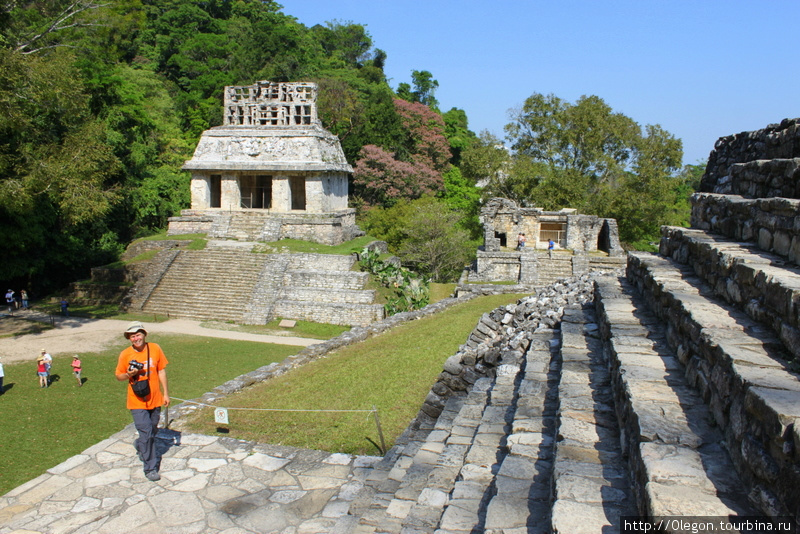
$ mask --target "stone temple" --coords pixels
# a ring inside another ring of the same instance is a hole
[[[478,251],[475,263],[466,273],[466,281],[470,283],[495,282],[510,282],[526,286],[541,287],[562,278],[577,276],[591,271],[620,268],[625,265],[625,253],[620,244],[616,220],[577,213],[575,209],[564,209],[557,211],[546,211],[540,208],[519,207],[514,201],[503,198],[493,198],[486,202],[481,211],[480,217],[484,232],[484,246]],[[525,247],[517,249],[517,236],[524,233],[526,240]],[[555,253],[551,255],[547,250],[550,239],[554,242]]]
[[[363,234],[355,224],[355,210],[348,207],[348,177],[353,169],[347,162],[337,137],[323,128],[317,114],[317,85],[309,82],[278,83],[260,81],[248,86],[229,86],[225,88],[223,125],[209,129],[203,133],[192,158],[182,168],[191,171],[191,207],[169,221],[169,235],[206,233],[209,238],[255,241],[275,241],[285,238],[294,238],[330,245],[336,245]]]

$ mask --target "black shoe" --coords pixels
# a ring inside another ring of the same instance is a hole
[[[154,470],[150,471],[145,472],[145,477],[149,480],[155,482],[155,481],[159,481],[161,478],[158,472]]]

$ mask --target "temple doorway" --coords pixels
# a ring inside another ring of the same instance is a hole
[[[254,176],[244,176],[240,177],[241,196],[241,207],[255,209],[267,209],[271,208],[272,192],[272,177],[267,175],[256,175]]]

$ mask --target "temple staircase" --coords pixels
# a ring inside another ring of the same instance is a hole
[[[140,310],[149,313],[203,320],[229,321],[242,324],[263,324],[275,318],[290,319],[345,325],[365,325],[383,318],[383,306],[374,303],[375,291],[364,289],[369,276],[365,273],[351,270],[355,257],[346,255],[300,254],[263,254],[250,252],[252,244],[237,242],[211,242],[205,251],[172,251],[169,263],[165,261],[159,277],[147,277],[148,289],[134,288],[138,293],[148,293]]]
[[[567,305],[556,328],[526,329],[523,321],[499,322],[495,338],[504,340],[494,371],[476,380],[466,394],[450,396],[437,420],[411,428],[366,476],[346,515],[331,520],[331,528],[350,533],[579,533],[618,532],[624,519],[655,521],[679,517],[757,517],[765,521],[798,521],[800,470],[800,376],[796,372],[800,272],[787,255],[761,249],[759,243],[738,241],[705,230],[664,227],[660,254],[629,253],[626,276],[596,276],[593,303]],[[503,316],[502,308],[491,315],[496,319]],[[668,524],[664,532],[681,532]]]

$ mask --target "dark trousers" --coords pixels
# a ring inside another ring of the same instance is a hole
[[[161,408],[150,409],[152,410],[138,409],[130,410],[133,418],[135,427],[139,433],[139,437],[134,443],[140,458],[143,463],[144,471],[157,471],[160,463],[160,459],[157,455],[155,439],[157,434]]]

